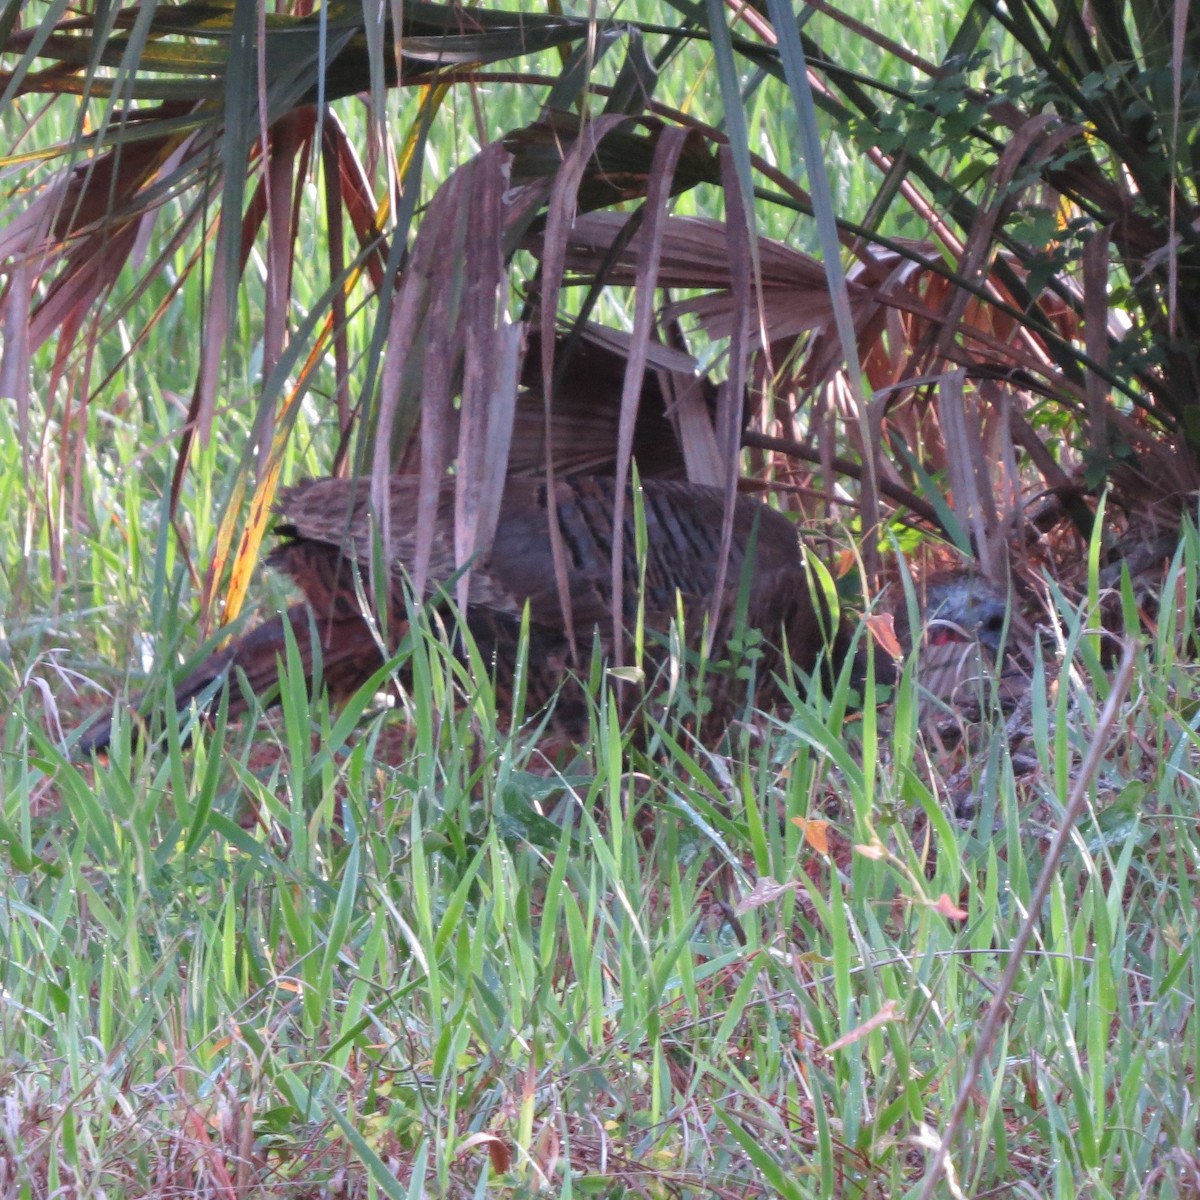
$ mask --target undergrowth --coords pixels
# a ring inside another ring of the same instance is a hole
[[[1057,651],[1038,663],[1023,724],[999,715],[957,749],[933,750],[905,677],[892,704],[855,710],[813,695],[788,715],[735,727],[724,747],[701,746],[669,715],[632,735],[602,698],[587,745],[551,760],[540,750],[535,723],[505,731],[484,674],[463,669],[435,635],[416,641],[408,706],[375,712],[365,695],[340,716],[289,676],[276,719],[202,727],[132,751],[123,731],[107,764],[77,764],[64,755],[45,698],[61,688],[10,652],[5,685],[14,700],[4,725],[0,1180],[3,1195],[618,1195],[916,1196],[1084,754],[1093,739],[1109,679],[1092,619],[1063,613]],[[1041,1195],[1196,1195],[1196,1017],[1197,724],[1193,627],[1198,540],[1189,532],[1167,577],[1152,636],[1127,591],[1122,619],[1142,644],[1136,677],[1036,931],[938,1194],[985,1196],[1022,1182]],[[955,818],[965,787],[974,817]]]

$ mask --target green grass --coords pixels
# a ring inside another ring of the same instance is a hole
[[[493,697],[429,642],[419,641],[408,720],[369,711],[356,723],[307,700],[293,678],[273,722],[224,726],[95,767],[64,759],[58,733],[104,703],[101,689],[155,688],[199,644],[194,596],[248,431],[258,299],[246,299],[218,437],[194,453],[181,506],[183,539],[165,526],[163,502],[202,321],[199,285],[190,284],[96,408],[76,459],[56,428],[63,396],[39,396],[29,445],[18,443],[13,411],[0,424],[0,684],[7,699],[0,738],[0,1192],[19,1197],[335,1196],[914,1196],[952,1105],[1111,684],[1090,622],[1063,608],[1061,656],[1036,677],[1026,743],[983,736],[969,761],[975,819],[953,820],[960,755],[940,756],[922,736],[907,687],[882,721],[814,699],[723,751],[697,745],[669,717],[648,744],[630,739],[602,705],[590,740],[570,764],[546,763],[532,729],[498,730]],[[950,1159],[962,1195],[1195,1197],[1200,965],[1196,934],[1200,796],[1194,622],[1200,543],[1189,533],[1169,579],[1155,635],[1146,637],[1131,594],[1120,596],[1121,621],[1145,642],[1119,724],[1030,945]],[[289,451],[285,477],[321,472],[333,434],[315,418]],[[784,169],[797,171],[788,123],[761,100],[750,119]],[[430,148],[432,180],[465,152],[448,132]],[[891,10],[871,17],[878,28],[919,26]],[[280,584],[264,580],[257,593],[267,608],[281,600]],[[149,286],[148,308],[167,299],[167,277]],[[299,308],[323,285],[298,279]],[[686,82],[705,69],[686,57],[677,68]],[[1013,752],[1039,768],[1018,777]]]
[[[22,1195],[577,1195],[916,1196],[930,1145],[946,1121],[1108,686],[1083,622],[1066,620],[1065,662],[1038,678],[1030,725],[1039,774],[1015,780],[1005,739],[987,739],[972,760],[977,820],[954,822],[945,762],[926,748],[904,687],[889,728],[815,698],[756,737],[736,732],[728,755],[697,745],[668,718],[648,743],[632,743],[601,705],[591,742],[561,771],[543,761],[530,731],[497,729],[494,699],[430,640],[417,643],[409,725],[388,714],[341,720],[290,682],[276,720],[200,731],[190,749],[116,750],[108,766],[70,764],[58,750],[43,698],[66,693],[44,652],[65,642],[55,622],[10,626],[1,771],[3,855],[0,1160]],[[1187,1196],[1198,1155],[1194,1102],[1200,1026],[1197,1021],[1195,667],[1175,649],[1193,644],[1192,605],[1170,605],[1143,653],[1113,741],[1019,972],[1000,1040],[988,1056],[950,1162],[964,1195],[1003,1193],[1023,1181],[1044,1196]],[[1188,535],[1167,588],[1194,598],[1199,542]],[[793,818],[829,822],[830,854],[818,850]]]

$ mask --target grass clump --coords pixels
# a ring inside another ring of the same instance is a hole
[[[820,697],[759,730],[735,729],[729,754],[699,746],[668,718],[637,744],[601,704],[591,741],[567,767],[546,763],[530,730],[500,731],[491,694],[431,641],[424,643],[410,723],[379,713],[354,730],[288,683],[275,724],[224,726],[132,755],[119,743],[108,766],[67,763],[47,734],[35,692],[19,693],[4,730],[3,1107],[0,1160],[18,1194],[203,1195],[916,1195],[1031,898],[1031,889],[1095,725],[1107,675],[1087,669],[1082,624],[1062,663],[1038,674],[1028,733],[1041,769],[1017,776],[1004,737],[975,760],[976,821],[955,822],[939,763],[914,716],[877,729],[873,712],[842,718]],[[1161,606],[1157,644],[1143,655],[1089,801],[1021,962],[1000,1035],[973,1086],[966,1125],[934,1194],[982,1195],[1023,1180],[1044,1195],[1185,1195],[1195,1168],[1196,821],[1194,667],[1176,654],[1192,617],[1173,603]],[[1195,536],[1186,541],[1166,586],[1194,577]]]

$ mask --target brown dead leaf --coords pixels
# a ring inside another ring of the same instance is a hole
[[[854,851],[862,856],[874,861],[881,861],[887,857],[887,850],[880,842],[874,842],[870,844],[855,844]]]
[[[877,1013],[852,1030],[824,1048],[824,1053],[830,1053],[855,1043],[883,1025],[897,1019],[897,1000],[889,999],[883,1005]]]
[[[767,875],[757,879],[751,892],[741,898],[735,908],[735,912],[739,916],[751,910],[773,903],[786,893],[795,890],[796,886],[795,882],[780,884]]]
[[[483,1132],[476,1132],[465,1138],[458,1148],[459,1157],[481,1145],[486,1146],[493,1171],[502,1175],[507,1173],[511,1166],[512,1157],[511,1150],[507,1141],[494,1134]]]

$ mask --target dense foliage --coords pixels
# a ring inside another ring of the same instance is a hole
[[[110,6],[8,1],[0,15],[5,209],[0,224],[0,677],[9,700],[0,734],[0,1196],[423,1195],[960,1196],[1023,1188],[1058,1196],[1196,1195],[1197,1022],[1195,617],[1200,547],[1180,523],[1197,482],[1197,28],[1187,5],[981,2],[956,10],[642,4],[602,12],[220,2]],[[1008,565],[1040,634],[1022,707],[950,733],[919,702],[920,648],[891,697],[797,696],[794,710],[702,744],[684,698],[646,730],[624,728],[599,677],[590,736],[574,757],[548,757],[535,719],[509,729],[479,662],[448,654],[452,631],[419,621],[404,651],[412,683],[397,714],[363,693],[338,713],[287,672],[277,721],[199,728],[83,765],[66,748],[78,716],[133,688],[162,700],[168,676],[250,598],[279,607],[278,580],[249,584],[280,482],[332,472],[454,474],[467,504],[504,472],[627,472],[767,484],[816,539],[833,574],[876,580],[881,547],[941,556],[935,534],[997,576]],[[1132,672],[1110,681],[1118,639],[1133,643]]]

